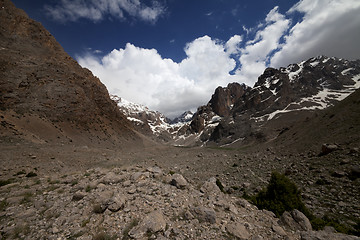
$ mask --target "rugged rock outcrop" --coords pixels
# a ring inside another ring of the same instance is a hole
[[[221,87],[217,88],[208,104],[199,108],[195,114],[189,128],[191,133],[200,135],[199,139],[203,142],[210,141],[221,145],[241,141],[247,143],[253,141],[257,142],[272,139],[278,135],[277,129],[281,127],[285,128],[284,123],[288,125],[300,120],[301,121],[310,116],[314,111],[327,108],[342,100],[360,87],[360,60],[355,61],[319,56],[297,64],[292,64],[285,68],[276,69],[268,67],[259,78],[253,88],[235,83],[229,84],[226,88]]]
[[[83,68],[66,53],[52,35],[39,23],[29,18],[24,11],[18,9],[8,0],[0,0],[0,108],[3,121],[3,128],[6,124],[15,127],[6,130],[21,136],[34,134],[38,140],[47,141],[62,138],[75,141],[80,131],[84,137],[87,134],[97,141],[105,141],[111,138],[113,142],[122,137],[130,138],[134,137],[129,123],[116,107],[115,103],[110,98],[105,86],[88,70]],[[31,117],[34,122],[27,125],[43,125],[49,128],[49,136],[42,134],[38,127],[27,126],[26,130],[21,122],[27,118],[31,122]],[[72,130],[77,130],[78,134],[71,135]],[[11,116],[15,116],[19,120],[13,120]]]

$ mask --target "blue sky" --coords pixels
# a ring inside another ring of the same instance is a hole
[[[30,17],[42,23],[55,37],[69,54],[83,66],[89,68],[107,87],[111,94],[115,94],[130,101],[143,104],[172,118],[189,109],[194,110],[199,106],[207,103],[217,86],[225,86],[231,82],[239,82],[252,86],[267,66],[278,67],[301,61],[317,55],[323,55],[354,59],[360,58],[360,1],[354,0],[183,0],[13,0],[16,6],[25,10]]]

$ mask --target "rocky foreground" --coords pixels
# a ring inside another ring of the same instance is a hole
[[[7,172],[13,176],[7,180],[1,180],[0,191],[0,239],[328,239],[360,239],[356,237],[335,233],[331,228],[318,232],[312,230],[309,220],[300,211],[287,212],[279,219],[271,212],[264,210],[259,210],[253,205],[241,198],[222,193],[216,184],[216,179],[212,178],[198,186],[191,185],[182,175],[172,172],[164,172],[157,166],[145,168],[141,166],[108,169],[102,168],[90,169],[86,171],[68,175],[39,176],[34,172],[19,171],[15,173]]]

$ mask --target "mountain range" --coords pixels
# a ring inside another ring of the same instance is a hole
[[[171,144],[184,145],[215,145],[248,144],[253,142],[266,141],[276,138],[278,134],[284,131],[293,123],[304,120],[319,110],[325,109],[343,100],[360,87],[360,61],[350,61],[332,57],[318,56],[299,63],[278,69],[267,68],[252,88],[240,83],[231,83],[226,87],[218,87],[215,91],[207,105],[199,107],[195,115],[187,114],[189,120],[191,115],[191,121],[184,121],[179,125],[169,121],[163,116],[154,122],[154,114],[147,114],[148,110],[134,109],[130,106],[121,105],[124,114],[136,122],[136,124],[147,122],[154,128],[160,129],[163,135],[166,131],[170,137],[163,139]],[[157,131],[149,132],[159,135]],[[157,112],[157,116],[162,115]]]
[[[266,68],[253,87],[237,83],[217,88],[207,104],[199,107],[195,113],[188,111],[173,120],[142,105],[130,102],[120,96],[110,95],[99,79],[69,56],[51,34],[39,23],[31,19],[9,0],[0,0],[0,162],[0,239],[38,239],[121,239],[151,239],[359,239],[358,237],[335,233],[338,231],[359,234],[360,165],[360,60],[346,60],[333,57],[319,56],[277,69]],[[267,210],[261,210],[241,197],[259,193],[268,184],[273,171],[281,172],[295,182],[306,205],[316,216],[331,223],[324,231],[313,231],[308,219],[297,211],[286,212],[280,219]]]

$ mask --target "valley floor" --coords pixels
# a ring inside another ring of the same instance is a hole
[[[153,190],[171,187],[163,184],[168,177],[175,173],[182,175],[187,181],[190,188],[186,188],[186,196],[192,196],[209,178],[218,179],[231,194],[223,197],[236,205],[243,193],[253,194],[265,187],[269,180],[272,171],[284,173],[298,185],[302,192],[303,199],[308,207],[318,216],[328,215],[349,226],[356,224],[360,216],[360,188],[359,177],[351,178],[352,174],[358,174],[356,167],[359,162],[359,149],[340,148],[336,151],[324,156],[318,156],[318,152],[296,153],[259,144],[256,149],[251,147],[233,148],[191,148],[167,146],[151,143],[130,146],[119,150],[108,147],[97,147],[57,144],[38,144],[23,142],[7,142],[3,140],[0,149],[1,167],[0,171],[1,213],[1,232],[21,231],[30,232],[36,229],[30,223],[16,230],[18,218],[27,218],[52,222],[42,226],[53,232],[52,237],[59,236],[68,237],[75,234],[84,235],[74,230],[70,235],[66,236],[65,231],[61,230],[60,216],[72,213],[55,198],[67,200],[73,209],[77,206],[72,199],[78,193],[87,201],[91,201],[91,208],[81,201],[80,208],[90,213],[97,197],[88,193],[104,194],[115,189],[125,189],[123,194],[130,198],[139,190],[142,185],[161,184]],[[98,221],[91,224],[91,237],[97,234],[96,226],[103,226],[99,231],[114,217],[111,211],[106,215],[90,215],[81,221]],[[152,193],[148,202],[154,211],[162,204],[172,204],[164,198],[171,196],[178,197],[181,192],[175,188],[155,201],[156,193]],[[216,229],[221,232],[224,239],[230,233],[225,229],[231,218],[239,219],[225,214],[216,227],[208,225],[209,229]],[[148,169],[161,169],[161,178],[155,183],[153,178],[148,178],[150,174],[155,174]],[[142,172],[150,182],[140,182],[130,177],[138,172]],[[121,179],[117,182],[101,182],[109,174],[118,174]],[[197,206],[203,204],[212,207],[214,203],[201,194],[201,201],[192,204]],[[132,220],[125,214],[119,225],[123,224],[120,233]],[[248,233],[261,236],[261,230],[247,226]],[[200,239],[205,239],[211,235],[202,235],[200,228],[194,228]],[[46,205],[47,200],[60,208],[56,210]],[[273,230],[275,239],[285,237]],[[146,216],[137,212],[137,220]],[[295,238],[300,237],[288,232],[287,236]],[[173,225],[176,230],[179,226],[174,221]],[[181,205],[173,205],[180,211]],[[236,212],[246,211],[240,207]],[[273,227],[269,222],[263,226]],[[172,216],[181,213],[172,211]],[[134,201],[134,204],[146,204]],[[216,193],[213,197],[219,200]],[[123,186],[127,180],[129,185]],[[136,192],[130,193],[134,187]],[[171,211],[164,207],[163,211]],[[111,230],[111,235],[116,233]]]

